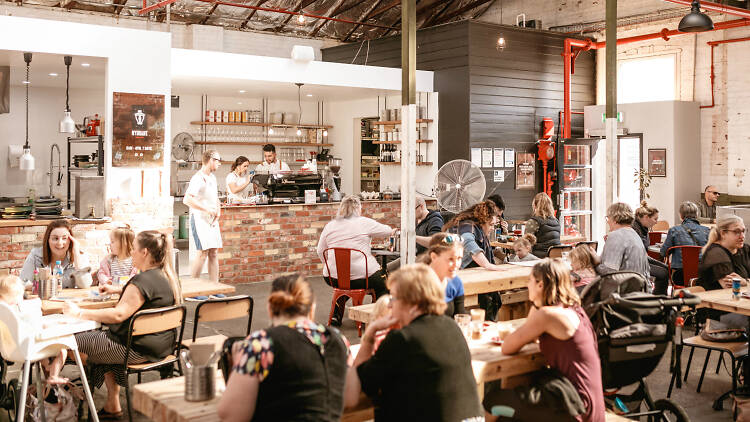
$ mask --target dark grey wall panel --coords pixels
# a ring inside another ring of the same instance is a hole
[[[439,105],[440,111],[438,152],[440,165],[453,159],[470,159],[470,148],[512,148],[516,151],[537,152],[536,144],[542,119],[548,117],[555,121],[557,131],[559,127],[559,113],[563,107],[563,62],[561,56],[565,35],[549,32],[469,21],[464,21],[417,31],[417,69],[435,71],[435,88],[439,93]],[[368,44],[351,44],[323,49],[323,61],[351,63],[357,51],[362,46],[355,63],[363,65],[366,57],[368,65],[400,67],[400,35],[372,41]],[[517,219],[529,217],[531,198],[541,187],[541,163],[538,162],[537,191],[515,190],[515,169],[505,169],[505,183],[494,183],[492,169],[483,169],[487,182],[487,194],[500,193],[505,199],[508,217]],[[582,110],[583,106],[595,104],[595,56],[593,52],[580,53],[575,64],[575,74],[571,77],[572,110]],[[583,116],[574,115],[571,126],[574,137],[583,135]],[[501,33],[508,45],[502,53],[494,47]]]

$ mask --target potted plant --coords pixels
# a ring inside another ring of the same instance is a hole
[[[651,179],[652,177],[646,169],[640,168],[634,172],[635,179],[634,182],[639,184],[639,189],[641,193],[641,199],[649,199],[650,195],[646,192],[646,188],[650,187]]]

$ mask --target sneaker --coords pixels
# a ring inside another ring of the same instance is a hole
[[[209,299],[207,296],[198,296],[194,297],[189,297],[185,299],[186,301],[197,302],[205,301]]]

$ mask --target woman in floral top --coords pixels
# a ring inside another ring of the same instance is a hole
[[[334,328],[323,326],[311,320],[315,307],[314,298],[309,284],[298,275],[278,277],[273,282],[268,304],[272,327],[252,333],[245,341],[235,343],[233,350],[233,369],[218,410],[221,421],[277,421],[284,420],[307,421],[339,421],[343,410],[343,391],[347,368],[351,365],[348,344],[345,338]]]

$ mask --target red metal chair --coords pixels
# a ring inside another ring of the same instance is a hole
[[[667,251],[666,257],[667,261],[669,278],[672,285],[676,289],[688,287],[689,281],[690,280],[698,277],[699,259],[702,247],[692,245],[690,246],[676,246],[670,247]],[[678,250],[682,253],[682,265],[683,279],[682,284],[675,284],[674,280],[672,280],[672,269],[671,265],[672,259],[672,254]],[[684,283],[687,279],[688,284]]]
[[[648,232],[649,244],[649,245],[653,245],[661,242],[661,238],[662,234],[666,234],[666,232],[656,231],[650,231],[652,232]]]
[[[336,276],[338,287],[334,287],[331,309],[329,316],[328,325],[332,324],[331,323],[337,300],[341,297],[346,297],[351,298],[354,307],[361,305],[365,297],[368,293],[375,302],[375,294],[374,290],[369,288],[369,284],[367,256],[363,251],[355,249],[343,248],[328,248],[323,253],[323,258],[326,269],[330,277],[333,278],[328,263],[328,252],[333,250],[336,267]],[[351,252],[360,253],[365,260],[365,289],[351,289]],[[361,337],[362,323],[357,321],[358,333]]]

